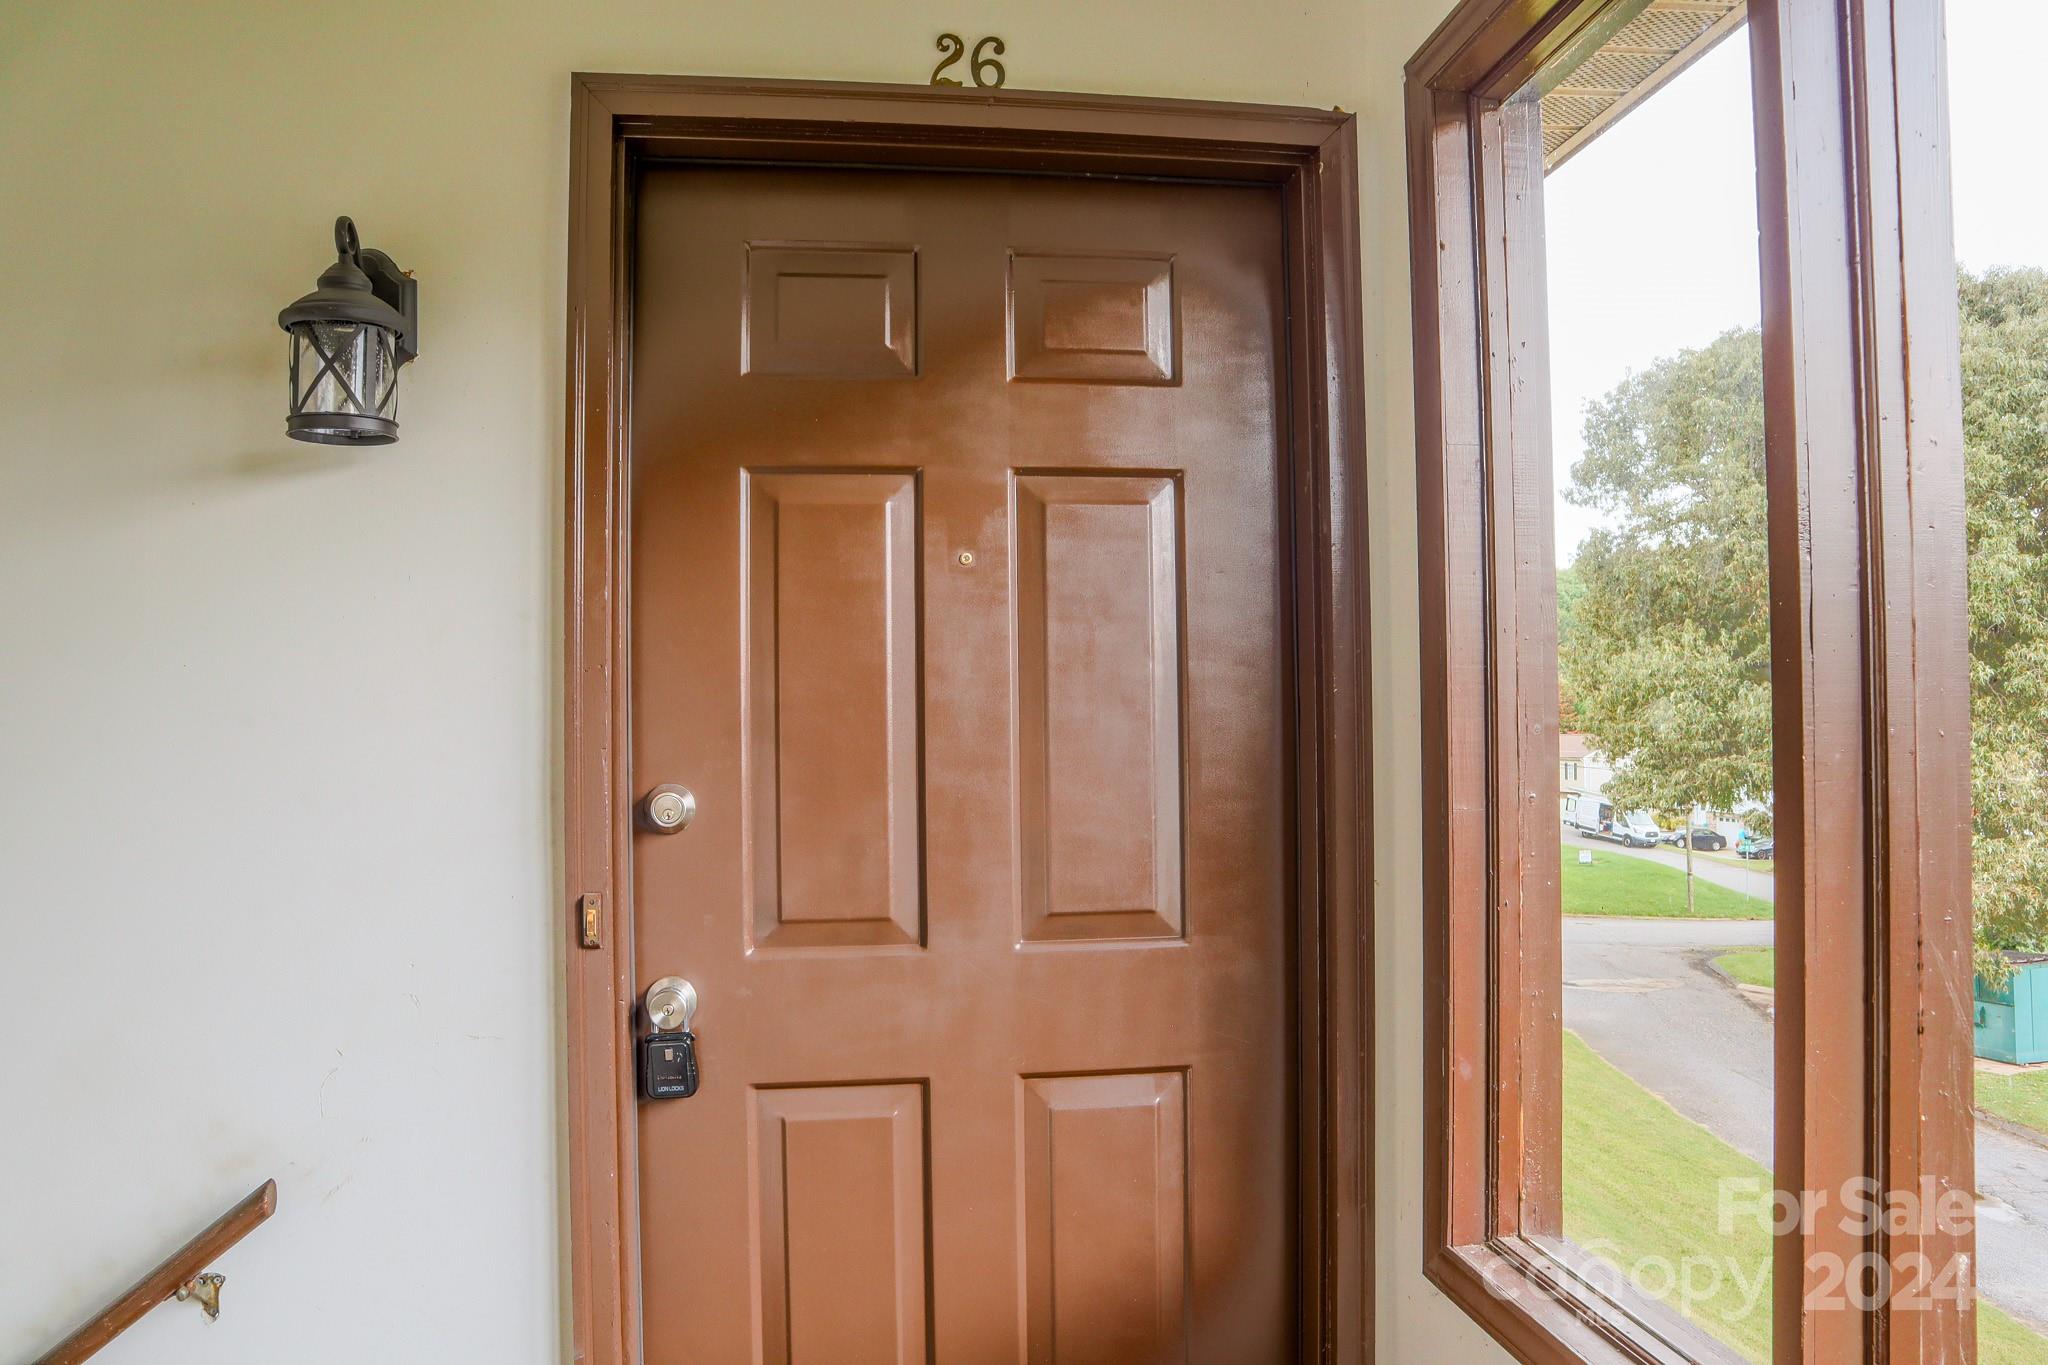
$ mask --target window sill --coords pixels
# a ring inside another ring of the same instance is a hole
[[[1427,1277],[1514,1356],[1530,1365],[1737,1365],[1741,1357],[1676,1312],[1644,1299],[1625,1305],[1596,1288],[1597,1262],[1569,1244],[1551,1239],[1503,1238],[1482,1244],[1444,1248],[1428,1260]]]

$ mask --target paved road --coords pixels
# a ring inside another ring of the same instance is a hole
[[[1694,876],[1734,891],[1769,901],[1774,899],[1773,873],[1744,864],[1732,864],[1694,854]],[[1684,850],[1629,848],[1611,841],[1590,839],[1566,827],[1561,834],[1566,848],[1589,848],[1601,853],[1624,854],[1684,870],[1685,862]]]
[[[1597,1052],[1652,1092],[1768,1168],[1772,1165],[1773,1060],[1771,1022],[1713,971],[1709,961],[1719,949],[1772,943],[1774,925],[1756,921],[1638,920],[1575,917],[1565,920],[1565,1023]],[[2048,1148],[1985,1126],[1977,1135],[1980,1286],[1988,1299],[2048,1331]]]

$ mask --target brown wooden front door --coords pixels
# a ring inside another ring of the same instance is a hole
[[[634,833],[635,987],[675,973],[697,986],[701,1090],[640,1108],[641,1271],[646,1358],[657,1365],[1280,1363],[1296,1355],[1297,1257],[1293,823],[1282,202],[1271,189],[973,174],[664,166],[642,176],[634,245],[629,641],[632,791],[687,784],[700,811],[680,834]]]

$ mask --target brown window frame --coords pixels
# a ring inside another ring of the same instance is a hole
[[[1941,6],[1934,0],[1752,0],[1748,7],[1759,176],[1778,869],[1777,1184],[1789,1190],[1836,1191],[1854,1177],[1894,1190],[1973,1188],[1970,995],[1968,682],[1959,378]],[[1652,1311],[1606,1298],[1574,1275],[1561,1232],[1561,950],[1554,920],[1559,869],[1552,792],[1559,763],[1540,124],[1533,100],[1513,98],[1545,63],[1627,20],[1641,0],[1466,0],[1407,66],[1421,561],[1426,953],[1425,1270],[1431,1280],[1524,1362],[1712,1359],[1721,1349]],[[1969,1233],[1859,1234],[1826,1217],[1777,1238],[1773,1356],[1780,1361],[1973,1362],[1975,1306],[1808,1308],[1824,1257],[1875,1253],[1897,1278],[1922,1254],[1938,1265],[1975,1252]]]

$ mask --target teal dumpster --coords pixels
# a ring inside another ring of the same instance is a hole
[[[1976,979],[1975,1048],[1977,1056],[2013,1064],[2048,1063],[2048,953],[2010,953],[2004,954],[2014,970],[2003,987],[1993,989],[1981,975]]]

